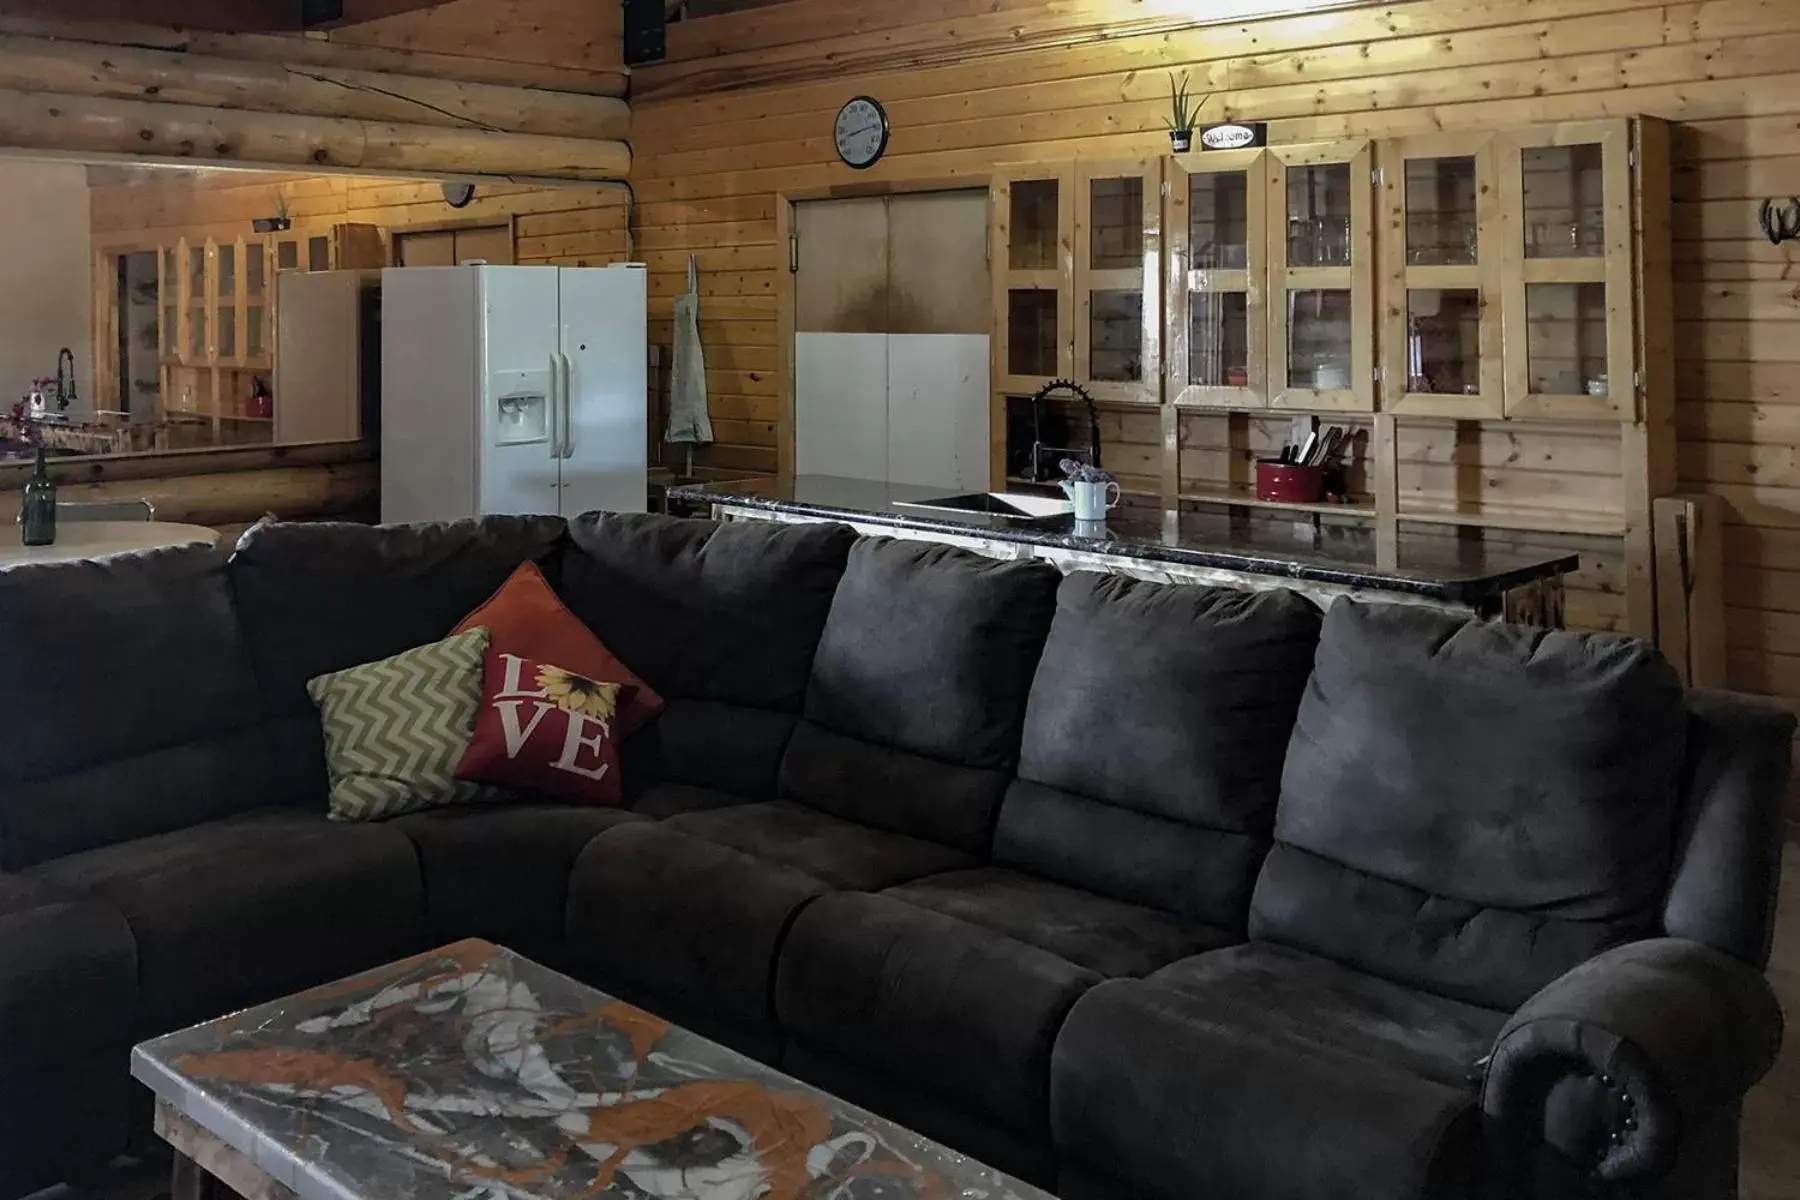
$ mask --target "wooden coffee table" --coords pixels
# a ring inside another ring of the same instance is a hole
[[[1045,1195],[906,1130],[490,943],[466,940],[377,970],[144,1043],[133,1051],[132,1071],[157,1096],[156,1130],[176,1149],[175,1200],[191,1200],[226,1187],[249,1200],[522,1200],[811,1200],[941,1200],[972,1195],[997,1200],[1051,1200]]]

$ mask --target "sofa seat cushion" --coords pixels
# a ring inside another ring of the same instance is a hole
[[[73,855],[38,866],[27,873],[43,882],[96,898],[123,914],[136,941],[139,990],[138,1032],[155,1035],[361,970],[416,951],[422,943],[422,888],[413,845],[397,830],[379,825],[342,825],[322,814],[289,810],[264,810]]]
[[[703,812],[753,803],[751,799],[726,791],[677,783],[660,783],[652,786],[633,800],[630,807],[633,811],[654,819],[662,819],[693,812]]]
[[[588,842],[611,827],[646,819],[615,809],[585,806],[521,803],[450,807],[405,815],[387,824],[407,836],[416,847],[424,888],[426,929],[432,943],[475,937],[493,941],[533,957],[556,960],[564,944],[568,883],[573,864]]]
[[[1185,1200],[1197,1194],[1280,1196],[1298,1200],[1351,1196],[1396,1199],[1456,1195],[1475,1155],[1475,1091],[1467,1076],[1504,1022],[1505,1015],[1386,982],[1322,959],[1276,946],[1248,944],[1181,960],[1144,980],[1111,982],[1092,989],[1074,1007],[1057,1040],[1052,1069],[1052,1131],[1059,1149],[1091,1171],[1130,1182],[1146,1200]]]
[[[820,1048],[903,1081],[1021,1134],[1047,1137],[1050,1055],[1057,1029],[1076,998],[1109,975],[1143,975],[1182,956],[1233,941],[1227,933],[1000,869],[982,868],[932,877],[876,895],[845,893],[823,896],[801,912],[782,948],[776,991],[777,1018],[799,1044]]]
[[[810,876],[830,888],[873,891],[932,874],[974,865],[968,855],[934,843],[866,827],[795,803],[776,801],[677,816],[666,822],[673,829],[692,834]]]
[[[136,953],[131,931],[123,915],[102,901],[71,894],[41,881],[14,875],[0,875],[0,1052],[6,1072],[17,1073],[35,1067],[67,1061],[95,1048],[122,1049],[131,1039],[136,986]]]
[[[1004,868],[984,867],[932,876],[885,891],[886,896],[944,914],[1042,949],[1109,978],[1143,976],[1177,960],[1242,940],[1231,933],[1142,906],[1126,903]]]
[[[591,840],[578,857],[569,881],[567,946],[576,973],[609,990],[671,1002],[670,1011],[692,1012],[734,1028],[763,1036],[775,1028],[769,1001],[778,946],[795,913],[828,887],[808,874],[671,827],[674,822],[641,822],[618,826]]]

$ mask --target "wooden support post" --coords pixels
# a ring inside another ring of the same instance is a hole
[[[1654,501],[1655,579],[1657,642],[1690,687],[1720,688],[1726,685],[1725,605],[1723,591],[1723,502],[1714,495],[1660,497]]]

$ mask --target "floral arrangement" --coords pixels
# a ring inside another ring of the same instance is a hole
[[[1102,484],[1117,483],[1115,476],[1102,468],[1074,458],[1064,458],[1059,465],[1066,479],[1070,482],[1082,482]]]

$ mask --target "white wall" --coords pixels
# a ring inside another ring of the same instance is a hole
[[[92,287],[90,202],[85,165],[0,159],[0,411],[7,411],[25,395],[33,378],[54,376],[59,348],[66,346],[75,353],[79,397],[69,416],[83,418],[92,412],[93,390],[91,319]]]

